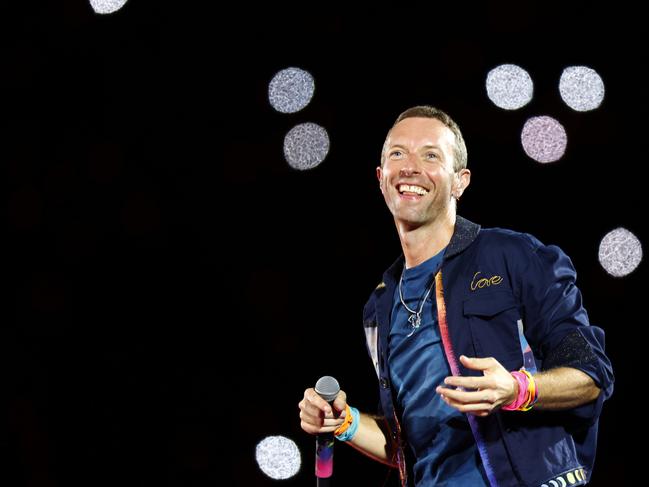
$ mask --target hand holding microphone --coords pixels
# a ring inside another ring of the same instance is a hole
[[[316,440],[316,452],[315,471],[317,479],[327,479],[331,477],[333,473],[333,458],[334,436],[332,432],[318,433]],[[317,382],[315,388],[315,392],[331,406],[340,392],[340,387],[336,379],[330,376],[323,376]],[[332,413],[336,419],[340,416],[339,412],[334,409]],[[319,481],[319,484],[323,483]]]
[[[302,429],[306,432],[313,435],[324,433],[331,433],[337,429],[344,421],[344,415],[340,416],[345,410],[347,405],[345,392],[340,390],[334,400],[330,403],[318,394],[314,388],[309,388],[304,391],[303,399],[299,402],[301,425]]]
[[[323,376],[317,382],[315,388],[310,388],[305,391],[303,400],[299,404],[302,429],[311,434],[317,435],[316,442],[316,476],[318,480],[318,485],[326,485],[333,472],[333,453],[334,437],[333,432],[340,427],[344,420],[344,412],[347,406],[345,393],[341,391],[337,380],[330,376]]]

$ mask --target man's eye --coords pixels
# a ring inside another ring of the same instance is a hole
[[[426,157],[429,159],[433,159],[437,158],[437,154],[433,152],[430,152],[426,154]]]
[[[402,155],[402,151],[396,150],[394,152],[393,150],[390,154],[391,157],[400,157]]]

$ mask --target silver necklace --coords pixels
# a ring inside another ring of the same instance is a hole
[[[418,311],[413,310],[408,307],[404,300],[402,292],[402,288],[403,272],[402,273],[400,279],[398,288],[400,300],[402,304],[405,308],[410,314],[407,320],[412,327],[412,331],[407,335],[409,337],[413,335],[416,330],[420,327],[421,323],[421,314],[423,310],[423,307],[430,293],[435,282],[433,279],[421,301],[419,307]]]

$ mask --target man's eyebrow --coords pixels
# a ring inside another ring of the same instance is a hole
[[[431,144],[427,144],[427,145],[422,146],[420,150],[424,150],[433,149],[440,151],[441,151],[441,147],[436,145]],[[398,148],[405,149],[407,148],[403,145],[399,144],[395,144],[388,146],[388,149]]]

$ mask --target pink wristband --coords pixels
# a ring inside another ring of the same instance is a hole
[[[511,374],[516,380],[518,384],[518,393],[516,398],[511,404],[501,407],[501,409],[509,411],[518,410],[526,401],[528,389],[529,381],[527,375],[519,371],[512,371]]]

